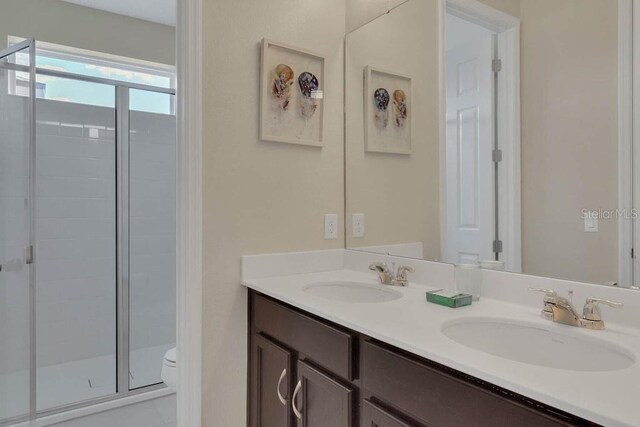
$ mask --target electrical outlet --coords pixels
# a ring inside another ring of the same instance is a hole
[[[365,233],[365,215],[361,213],[357,214],[352,214],[352,237],[357,238],[364,237]]]
[[[599,230],[599,223],[598,218],[594,215],[589,215],[584,218],[584,231],[588,233],[597,233]]]
[[[324,236],[325,240],[338,240],[338,218],[337,214],[326,214],[324,221]]]

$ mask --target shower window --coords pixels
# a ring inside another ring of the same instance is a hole
[[[36,65],[38,69],[63,72],[92,77],[162,88],[175,87],[175,73],[173,68],[162,64],[138,61],[111,55],[49,43],[38,42],[38,49],[36,55]],[[36,78],[36,98],[107,107],[114,105],[114,94],[112,88],[97,86],[91,87],[81,82],[48,75],[38,74]],[[152,92],[141,91],[131,98],[131,109],[162,114],[173,114],[175,107],[172,97],[160,97]],[[17,95],[26,94],[28,79],[26,73],[16,72],[10,82],[9,92]],[[14,57],[17,64],[24,65],[28,62],[28,54],[19,54]],[[14,44],[23,39],[10,36],[9,43]]]

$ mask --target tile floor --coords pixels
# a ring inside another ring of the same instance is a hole
[[[176,414],[176,394],[155,399],[103,412],[53,425],[52,427],[177,427]]]

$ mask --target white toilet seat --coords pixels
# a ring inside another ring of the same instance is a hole
[[[175,390],[176,386],[176,348],[171,348],[165,355],[163,359],[163,364],[162,368],[161,377],[164,383],[170,388]]]

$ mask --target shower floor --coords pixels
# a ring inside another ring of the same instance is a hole
[[[44,410],[110,395],[116,393],[115,374],[115,355],[108,355],[93,358],[80,360],[54,365],[39,368],[37,378],[37,410]],[[27,370],[5,374],[0,374],[0,401],[6,404],[0,407],[0,420],[23,415],[28,412],[29,402],[29,374]],[[130,388],[133,389],[154,384],[161,382],[160,375],[164,353],[176,345],[169,344],[160,346],[145,348],[132,351],[130,359]]]

